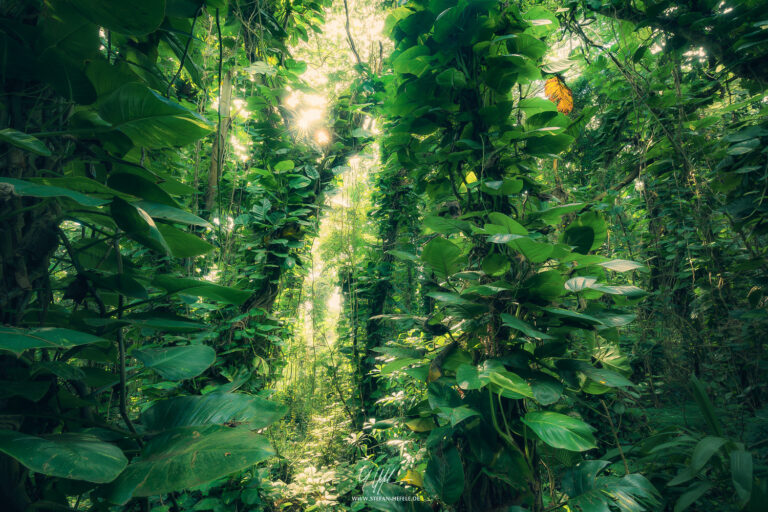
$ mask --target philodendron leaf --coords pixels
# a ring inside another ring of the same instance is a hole
[[[506,313],[502,313],[501,318],[504,325],[521,332],[527,336],[542,340],[547,339],[554,339],[549,335],[539,331],[526,322]]]
[[[38,348],[70,348],[75,346],[104,341],[104,339],[89,334],[67,329],[49,327],[33,329],[22,329],[10,327],[0,327],[0,350],[5,350],[13,352],[18,355],[26,350]]]
[[[523,423],[531,429],[543,442],[552,447],[576,451],[585,451],[596,447],[596,441],[592,433],[592,427],[577,418],[550,411],[534,411],[526,414],[522,419]]]
[[[167,254],[170,250],[166,242],[151,217],[142,209],[119,198],[115,198],[110,207],[110,212],[112,217],[120,228],[124,230],[129,237],[143,245],[158,252]]]
[[[190,345],[160,348],[154,348],[137,351],[133,355],[147,367],[152,369],[168,380],[181,380],[196,377],[206,370],[215,361],[216,355],[214,349],[205,345]]]
[[[198,427],[182,427],[167,431],[151,439],[144,447],[139,460],[130,464],[116,480],[105,489],[105,494],[111,502],[122,505],[133,497],[160,495],[208,483],[225,476],[248,468],[274,454],[267,439],[245,428],[233,428],[216,425]]]
[[[607,236],[607,226],[604,220],[595,212],[590,211],[582,214],[567,227],[562,236],[562,242],[574,247],[576,251],[582,254],[587,254],[588,251],[597,249],[603,243]]]
[[[503,370],[491,371],[489,375],[490,382],[494,385],[492,389],[496,392],[508,398],[519,399],[526,397],[530,398],[534,396],[530,385],[521,377],[511,372]]]
[[[467,364],[461,364],[456,371],[456,381],[458,386],[465,390],[480,389],[488,383],[480,379],[478,375],[478,370],[476,366]]]
[[[42,141],[32,136],[17,130],[8,128],[0,130],[0,141],[5,142],[14,146],[41,156],[51,156],[51,152]]]
[[[190,143],[204,136],[212,130],[212,126],[205,118],[162,96],[141,83],[126,83],[99,102],[99,115],[129,137],[136,145],[153,149],[180,146]]]
[[[459,270],[459,263],[461,256],[461,252],[460,248],[450,241],[441,237],[436,237],[429,241],[422,251],[421,258],[438,276],[444,278],[453,274]]]
[[[557,402],[562,394],[563,390],[563,385],[560,381],[549,375],[539,372],[537,372],[533,377],[530,384],[535,399],[542,405],[549,405]]]
[[[84,206],[101,206],[106,204],[110,201],[91,197],[80,192],[61,187],[40,184],[18,179],[2,177],[0,183],[6,183],[13,186],[13,192],[20,196],[26,196],[43,198],[52,197],[65,197],[74,201]]]
[[[134,204],[145,211],[153,218],[184,224],[205,227],[212,226],[207,221],[193,214],[178,208],[173,207],[166,204],[148,201],[139,201]]]
[[[206,425],[210,424],[243,423],[248,424],[251,429],[261,429],[280,419],[287,411],[287,407],[260,397],[238,393],[211,393],[203,396],[187,396],[174,398],[158,402],[142,413],[141,420],[145,427],[150,430],[164,430],[176,427]]]
[[[590,289],[597,283],[597,279],[593,277],[581,276],[572,278],[566,281],[564,286],[568,290],[572,292],[580,292],[586,289]]]
[[[489,220],[495,224],[504,227],[507,233],[521,235],[528,235],[528,230],[519,223],[506,215],[496,212],[488,213]]]
[[[214,246],[191,233],[160,223],[157,227],[170,249],[173,256],[179,258],[189,258],[205,254],[213,250]]]
[[[128,462],[122,451],[114,445],[107,443],[92,435],[73,433],[58,434],[39,437],[6,430],[0,430],[0,451],[15,459],[32,471],[51,476],[101,483],[111,482],[122,472]]]
[[[437,447],[430,457],[424,476],[424,489],[448,504],[455,503],[462,495],[464,488],[464,472],[460,456],[455,446],[451,445],[445,447]]]
[[[180,278],[170,275],[157,275],[151,284],[164,289],[170,294],[179,293],[202,297],[231,304],[239,305],[246,301],[252,294],[248,291],[235,288],[221,286],[207,281],[201,281],[189,278]]]
[[[122,318],[124,321],[129,322],[138,327],[171,332],[193,332],[203,330],[210,327],[203,323],[196,322],[190,319],[180,316],[165,312],[148,311],[148,312],[132,314]]]
[[[639,263],[633,261],[620,259],[615,259],[605,262],[596,264],[604,268],[617,272],[625,272],[633,270],[638,270],[647,271],[647,267]]]

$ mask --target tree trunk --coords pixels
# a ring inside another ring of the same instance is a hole
[[[222,75],[221,90],[221,95],[219,103],[219,121],[215,138],[212,147],[211,159],[210,163],[205,205],[205,210],[210,214],[213,210],[215,205],[218,192],[219,181],[221,177],[225,151],[227,147],[227,138],[231,122],[230,114],[231,110],[232,82],[232,71],[230,70]]]

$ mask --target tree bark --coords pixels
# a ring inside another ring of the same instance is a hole
[[[224,155],[227,147],[227,140],[229,129],[231,125],[231,119],[232,71],[230,70],[222,75],[221,90],[221,96],[219,100],[219,120],[216,135],[212,147],[211,159],[209,169],[208,182],[208,186],[206,194],[205,209],[210,214],[213,210],[216,203],[218,191],[219,181],[221,177],[224,159]]]

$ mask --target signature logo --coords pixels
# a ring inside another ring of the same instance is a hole
[[[360,482],[364,485],[369,483],[372,484],[372,492],[378,494],[383,484],[390,483],[392,476],[399,470],[398,466],[379,467],[371,466],[367,467],[361,468],[358,477]]]

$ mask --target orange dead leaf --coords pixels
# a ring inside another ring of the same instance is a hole
[[[545,82],[545,87],[544,91],[547,97],[553,102],[557,104],[557,110],[565,114],[570,113],[573,109],[573,99],[572,92],[559,77],[556,76],[549,79]]]

